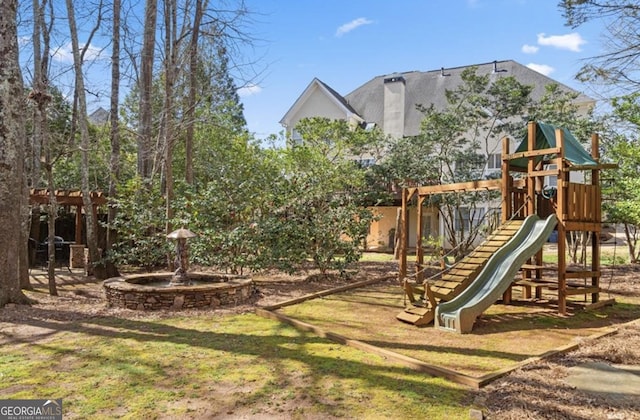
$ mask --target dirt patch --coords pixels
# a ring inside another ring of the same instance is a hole
[[[478,392],[475,404],[485,408],[493,419],[640,419],[640,399],[636,397],[622,397],[615,393],[586,392],[571,385],[567,379],[571,368],[587,362],[607,362],[629,365],[640,365],[640,324],[635,323],[621,328],[616,334],[584,342],[578,350],[540,362],[528,365],[489,385]]]
[[[617,333],[594,340],[584,340],[578,350],[546,360],[529,364],[498,380],[479,391],[472,392],[475,406],[483,409],[489,418],[502,419],[542,418],[555,419],[580,419],[591,418],[614,419],[640,419],[640,402],[584,392],[575,389],[566,382],[569,368],[585,362],[603,362],[627,365],[640,365],[640,323],[623,326]],[[9,305],[0,311],[0,345],[15,342],[44,342],[56,333],[50,327],[51,323],[65,323],[98,317],[113,317],[150,320],[177,316],[177,311],[146,312],[109,308],[105,305],[101,282],[64,269],[59,271],[58,288],[60,296],[52,297],[47,294],[45,273],[33,271],[31,277],[35,290],[27,294],[38,303],[31,306]],[[272,272],[255,275],[256,292],[247,304],[215,310],[211,316],[224,316],[252,311],[257,307],[264,307],[319,291],[373,278],[393,275],[397,270],[397,264],[392,262],[369,262],[360,264],[357,271],[351,271],[347,277],[333,276],[321,276],[311,270],[294,275]],[[626,265],[604,270],[601,285],[603,289],[602,299],[614,298],[625,305],[640,305],[640,266]],[[526,327],[527,319],[516,315],[519,309],[516,304],[508,315],[494,308],[479,320],[478,327],[488,337],[500,322],[509,319],[515,333],[520,332],[536,335],[538,326]],[[634,311],[625,319],[624,314],[614,320],[604,315],[598,326],[628,321],[636,316]],[[565,318],[549,314],[549,322],[562,326]],[[180,311],[180,315],[188,316],[190,311]],[[415,334],[422,334],[424,330],[415,328]],[[393,280],[381,285],[393,286]],[[268,403],[265,405],[263,412],[269,412]],[[194,310],[193,314],[201,314],[202,310]]]

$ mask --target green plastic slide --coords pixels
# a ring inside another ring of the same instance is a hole
[[[479,315],[499,299],[512,283],[521,266],[539,250],[547,240],[557,224],[557,219],[555,215],[550,216],[545,220],[541,220],[536,214],[527,217],[518,231],[512,238],[492,255],[476,279],[459,295],[450,301],[440,303],[436,309],[435,323],[437,328],[462,333],[467,333],[471,332],[474,322]]]

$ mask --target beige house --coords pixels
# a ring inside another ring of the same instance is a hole
[[[464,70],[470,67],[476,67],[478,75],[488,75],[492,81],[502,77],[513,76],[521,83],[534,86],[531,96],[534,100],[541,98],[547,84],[556,84],[566,91],[575,92],[574,90],[546,76],[512,60],[506,60],[473,65],[422,72],[414,71],[377,76],[343,97],[320,79],[314,78],[279,122],[285,127],[288,138],[295,142],[303,140],[295,130],[296,125],[301,119],[309,117],[323,117],[346,120],[351,124],[368,127],[377,126],[386,134],[396,138],[415,136],[419,134],[423,113],[416,108],[417,103],[428,107],[432,103],[437,110],[447,107],[446,90],[453,90],[462,83],[461,75]],[[380,220],[372,224],[367,245],[369,249],[384,249],[389,247],[395,228],[397,206],[374,207],[376,212],[382,216]],[[500,170],[501,152],[500,139],[494,139],[494,143],[487,145],[488,149],[482,151],[490,157],[485,174]],[[423,213],[423,232],[437,234],[442,230],[436,209]],[[586,112],[594,107],[595,100],[580,93],[575,102],[580,109]],[[415,229],[417,221],[414,212],[410,220],[411,230]],[[409,246],[415,246],[415,239],[413,239]],[[371,157],[359,157],[367,160]]]

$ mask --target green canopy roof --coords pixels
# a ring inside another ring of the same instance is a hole
[[[562,130],[564,139],[564,149],[565,159],[569,161],[572,165],[589,166],[597,166],[597,162],[593,158],[585,149],[582,145],[571,133],[567,128],[559,128]],[[536,127],[535,149],[537,150],[556,147],[556,142],[555,131],[558,127],[548,124],[537,122]],[[520,158],[510,161],[510,165],[526,169],[528,160],[527,158]],[[528,134],[526,134],[517,149],[515,153],[527,151],[528,145]],[[536,157],[536,163],[540,161],[542,157]]]

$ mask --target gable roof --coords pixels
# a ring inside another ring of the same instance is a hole
[[[552,83],[557,84],[564,90],[575,92],[575,90],[527,67],[512,60],[504,60],[487,63],[435,70],[425,72],[415,71],[400,73],[406,82],[404,119],[404,136],[414,136],[419,134],[423,113],[416,109],[416,104],[427,106],[433,104],[438,111],[447,107],[446,90],[453,90],[462,84],[461,74],[466,68],[477,66],[477,75],[489,75],[492,81],[505,76],[513,76],[521,83],[534,86],[531,97],[538,100],[545,92],[545,86]],[[366,122],[374,122],[384,130],[384,93],[383,84],[388,75],[382,75],[372,79],[345,96],[346,101]],[[583,94],[579,95],[575,102],[579,104],[594,104],[595,100]]]
[[[90,114],[88,115],[88,119],[92,124],[97,125],[102,125],[106,124],[109,120],[110,114],[110,112],[101,107],[100,107],[94,111]]]
[[[322,92],[338,107],[344,112],[346,116],[350,116],[354,115],[361,119],[356,111],[342,96],[329,86],[317,78],[314,78],[303,92],[285,114],[279,122],[286,126],[293,116],[298,112],[313,93],[318,89]]]

